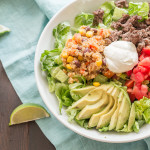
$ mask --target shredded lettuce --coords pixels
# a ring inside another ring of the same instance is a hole
[[[56,80],[54,77],[51,77],[47,76],[48,83],[49,87],[49,91],[52,92],[56,91],[55,90]]]
[[[146,2],[142,2],[136,3],[130,2],[129,5],[128,11],[130,16],[136,15],[141,16],[142,16],[143,19],[148,19],[149,8],[149,4]]]
[[[61,52],[60,51],[59,49],[55,49],[50,51],[46,50],[41,54],[40,62],[41,62],[42,69],[43,71],[47,71],[50,72],[53,67],[58,66],[62,64],[62,62],[59,56]]]
[[[109,1],[111,2],[106,2],[101,5],[100,7],[103,11],[104,9],[104,14],[103,19],[104,25],[107,25],[112,22],[112,18],[115,7],[114,1]]]
[[[56,26],[53,30],[53,35],[55,38],[55,48],[59,49],[60,51],[64,48],[65,44],[65,43],[67,40],[67,39],[72,37],[70,24],[68,22],[65,22],[58,24],[57,27]]]
[[[83,25],[90,26],[92,26],[94,17],[94,15],[90,13],[86,13],[82,12],[82,13],[76,16],[74,21],[74,25],[77,29],[78,28]]]
[[[59,107],[60,113],[63,105],[68,107],[69,105],[70,107],[73,102],[73,100],[70,94],[69,86],[67,84],[61,83],[57,83],[55,86],[55,94],[59,101]]]
[[[139,101],[135,101],[134,104],[135,104],[136,118],[138,120],[142,120],[143,118],[143,114],[146,110],[150,108],[150,99],[149,99],[145,97],[142,97],[144,98]],[[146,114],[149,112],[146,112],[145,115],[146,118]]]
[[[143,114],[143,116],[145,120],[145,122],[150,124],[150,108],[149,108],[145,110]]]
[[[68,116],[68,121],[71,122],[73,121],[77,114],[78,114],[79,110],[75,109],[73,109],[69,107],[66,111],[66,112]]]
[[[98,130],[101,132],[105,132],[109,131],[109,127],[104,127]]]

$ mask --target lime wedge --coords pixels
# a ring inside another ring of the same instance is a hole
[[[19,124],[22,123],[31,121],[47,117],[51,116],[50,115],[41,105],[30,103],[25,103],[27,104],[23,104],[14,109],[10,117],[10,121],[9,125]]]
[[[10,32],[10,29],[9,28],[2,25],[0,25],[0,36],[7,32]]]

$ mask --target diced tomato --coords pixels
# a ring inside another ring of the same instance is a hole
[[[143,48],[142,51],[144,53],[148,55],[150,55],[150,46],[146,46],[148,47]]]
[[[141,87],[141,91],[143,95],[143,96],[147,97],[148,90],[148,86],[146,85],[142,85]]]
[[[136,74],[138,72],[140,72],[140,70],[138,66],[137,67],[133,69],[133,73]]]
[[[77,43],[81,43],[82,38],[80,33],[75,33],[74,35],[74,39]]]
[[[138,83],[140,83],[144,81],[144,75],[140,72],[138,72],[130,77],[133,77],[131,79]]]
[[[127,72],[126,71],[127,76],[131,76],[132,72],[132,70],[131,70]]]
[[[140,61],[138,65],[141,66],[150,67],[150,57],[147,57],[145,58],[141,61]]]
[[[132,80],[128,80],[127,82],[126,80],[125,86],[129,87],[127,88],[132,88],[134,85],[134,81]]]
[[[138,100],[142,99],[143,97],[143,95],[141,91],[141,87],[140,89],[139,87],[135,85],[133,89],[133,92],[132,92]]]
[[[115,74],[109,70],[107,70],[107,71],[102,74],[108,78],[110,78]]]
[[[133,93],[133,89],[129,88],[130,89],[127,89],[128,94],[130,98],[131,102],[134,102],[135,98],[136,98],[134,94]]]

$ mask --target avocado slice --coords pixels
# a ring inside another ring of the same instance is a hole
[[[129,117],[130,114],[131,104],[128,100],[128,98],[124,95],[120,108],[119,112],[118,119],[116,127],[116,130],[118,130],[122,129],[124,125],[127,121]]]
[[[135,107],[134,102],[132,105],[130,114],[128,122],[128,131],[132,131],[132,126],[134,125],[135,121],[136,112],[135,111]]]
[[[124,95],[123,92],[120,92],[118,100],[118,104],[117,108],[112,117],[110,122],[109,129],[110,130],[116,129],[115,128],[117,124],[118,117],[121,104],[122,100]]]
[[[109,102],[108,95],[105,93],[104,93],[101,99],[96,103],[92,105],[87,105],[86,107],[82,109],[78,116],[79,121],[80,120],[83,119],[87,119],[91,117],[92,115],[92,114],[102,111],[103,108],[104,110],[104,108],[108,103]]]
[[[113,115],[117,108],[118,98],[117,100],[120,90],[116,87],[115,86],[111,92],[109,92],[109,90],[106,92],[112,96],[109,96],[113,98],[115,102],[114,101],[114,105],[110,111],[106,114],[100,117],[100,119],[98,123],[97,128],[101,128],[106,126],[110,123],[112,115]]]
[[[117,102],[114,98],[110,96],[110,98],[114,99],[114,101],[115,101],[113,106],[111,110],[107,113],[101,116],[98,123],[96,128],[98,129],[103,127],[108,126],[108,125],[110,122],[111,118],[115,111],[117,107]]]
[[[87,87],[76,89],[72,89],[71,92],[75,94],[80,96],[81,97],[85,96],[86,94],[92,90],[93,90],[97,87],[93,86],[87,86]]]
[[[93,114],[90,119],[88,125],[89,127],[93,127],[97,126],[99,120],[101,116],[109,112],[109,111],[112,107],[114,105],[114,101],[112,97],[109,96],[109,101],[108,105],[104,108],[105,109],[100,112],[96,114]]]
[[[100,97],[101,98],[104,91],[105,90],[106,90],[112,86],[111,84],[103,84],[105,85],[100,85],[102,86],[98,87],[91,91],[87,94],[72,105],[71,108],[74,108],[79,110],[83,109],[86,105],[90,105],[94,104],[99,101]]]
[[[55,76],[56,79],[63,83],[64,82],[68,79],[68,77],[61,69]]]

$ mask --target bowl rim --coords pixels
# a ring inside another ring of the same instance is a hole
[[[141,140],[149,137],[150,135],[145,135],[138,137],[138,135],[136,139],[130,139],[119,141],[112,141],[106,138],[107,139],[98,139],[94,137],[89,137],[89,136],[84,134],[76,129],[72,128],[71,125],[68,125],[63,122],[57,115],[56,113],[55,115],[55,111],[54,113],[49,106],[47,100],[45,100],[45,99],[42,92],[40,90],[40,83],[38,79],[38,75],[37,66],[38,58],[37,56],[39,47],[41,39],[43,39],[44,35],[44,34],[49,26],[62,11],[67,8],[71,6],[69,5],[72,5],[77,1],[79,0],[72,0],[74,1],[70,2],[59,10],[48,22],[46,26],[44,28],[41,34],[37,44],[35,52],[34,65],[35,78],[38,90],[43,101],[52,114],[55,116],[58,121],[66,127],[70,129],[72,131],[80,135],[90,139],[93,140],[101,142],[112,143],[127,143]]]

